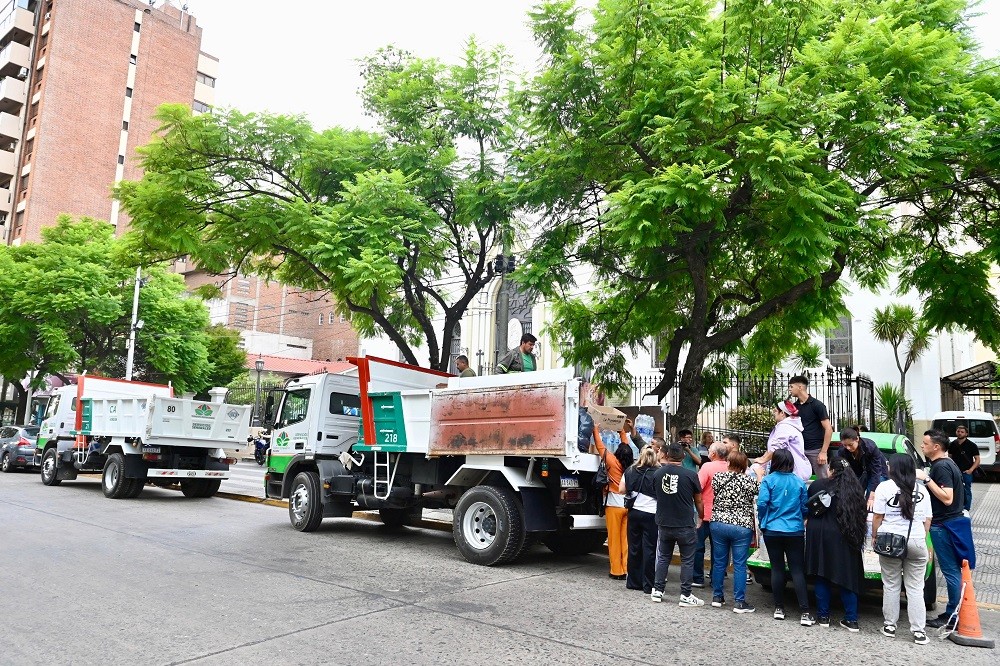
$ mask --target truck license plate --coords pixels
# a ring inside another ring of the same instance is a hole
[[[578,477],[574,476],[560,476],[560,488],[579,488],[579,481]]]

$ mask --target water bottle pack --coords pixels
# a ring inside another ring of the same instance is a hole
[[[639,414],[635,420],[635,426],[637,434],[642,438],[644,442],[649,442],[653,436],[655,427],[655,421],[652,416],[645,414]]]

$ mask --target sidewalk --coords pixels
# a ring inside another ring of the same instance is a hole
[[[973,484],[973,502],[971,515],[976,552],[977,566],[972,575],[977,601],[981,604],[990,604],[995,607],[1000,607],[1000,483],[992,483],[982,482]],[[938,580],[938,596],[946,596],[944,582],[939,573]]]

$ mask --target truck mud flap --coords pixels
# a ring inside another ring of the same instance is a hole
[[[524,511],[525,531],[530,532],[544,532],[557,530],[559,526],[554,504],[551,494],[547,488],[535,488],[523,487],[518,489],[520,493]]]

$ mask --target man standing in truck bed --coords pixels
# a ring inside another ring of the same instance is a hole
[[[516,372],[527,372],[537,370],[537,361],[532,352],[537,339],[531,333],[524,333],[521,338],[520,345],[506,353],[499,361],[496,368],[497,374],[504,374]]]

